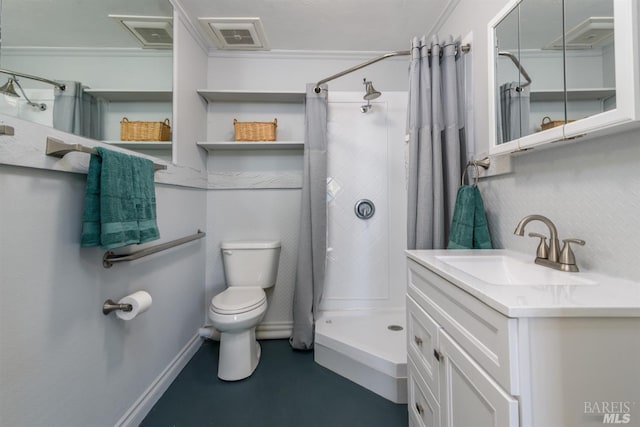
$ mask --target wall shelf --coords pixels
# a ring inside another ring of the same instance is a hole
[[[199,95],[209,102],[257,102],[280,103],[302,103],[305,99],[305,92],[291,91],[263,91],[259,92],[249,91],[227,91],[205,90],[197,90]]]
[[[173,95],[171,90],[126,90],[104,89],[87,89],[86,92],[96,96],[101,97],[110,102],[172,102]]]
[[[567,99],[570,101],[595,101],[609,98],[616,95],[615,88],[599,88],[595,89],[567,89]],[[530,93],[530,100],[533,102],[560,102],[564,101],[564,90],[537,90]]]
[[[304,147],[304,141],[261,141],[257,142],[251,141],[213,141],[211,142],[197,142],[197,145],[203,147],[209,152],[219,150],[267,150],[290,149],[298,149],[302,150]]]

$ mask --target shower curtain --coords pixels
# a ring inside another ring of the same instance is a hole
[[[500,85],[499,92],[500,113],[498,117],[498,139],[499,143],[506,142],[517,139],[530,133],[530,124],[529,120],[530,114],[530,92],[528,87],[521,88],[519,82],[511,82]]]
[[[105,106],[105,101],[86,92],[80,82],[68,81],[63,81],[66,87],[64,91],[56,87],[54,92],[53,123],[54,128],[89,138],[98,139],[102,139],[102,116]]]
[[[443,45],[438,44],[438,39],[435,35],[429,44],[424,38],[412,40],[409,82],[409,97],[407,123],[407,132],[409,148],[408,183],[407,240],[408,249],[437,249],[446,248],[455,201],[462,171],[461,165],[466,164],[466,147],[464,129],[464,114],[465,108],[463,84],[464,54],[456,54],[456,45],[450,35]]]
[[[314,322],[323,290],[325,273],[327,220],[326,213],[327,181],[327,85],[322,85],[319,95],[314,92],[315,84],[308,84],[306,92],[305,117],[304,169],[302,195],[301,218],[293,304],[293,329],[289,344],[296,349],[307,350],[313,348],[314,332]]]

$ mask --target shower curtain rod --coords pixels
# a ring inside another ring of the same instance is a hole
[[[0,73],[11,75],[14,77],[19,76],[25,78],[34,80],[50,84],[57,87],[63,91],[66,89],[66,85],[55,81],[40,77],[23,73],[13,71],[4,69],[0,69]]]
[[[358,70],[388,58],[396,56],[406,56],[410,54],[412,50],[405,50],[403,51],[395,51],[389,52],[360,64],[357,65],[328,77],[317,82],[313,92],[317,93],[321,92],[320,85]],[[466,44],[459,47],[463,53],[468,52],[471,48],[471,44]],[[429,54],[431,53],[431,49],[428,50]]]

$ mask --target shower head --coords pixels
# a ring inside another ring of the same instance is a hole
[[[365,87],[366,92],[362,99],[369,101],[377,98],[381,96],[381,92],[377,91],[373,86],[371,81],[367,81],[365,77],[363,83]]]
[[[10,77],[6,83],[2,86],[0,88],[0,94],[2,94],[13,97],[19,97],[19,94],[15,91],[14,84],[14,79]]]

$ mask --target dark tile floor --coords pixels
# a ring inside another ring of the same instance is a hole
[[[232,427],[358,427],[391,427],[408,425],[407,406],[395,404],[315,363],[312,352],[293,351],[286,340],[265,340],[261,342],[262,354],[260,363],[252,376],[244,380],[236,382],[225,382],[217,378],[218,342],[206,341],[142,422],[142,427],[190,427],[209,426]]]

